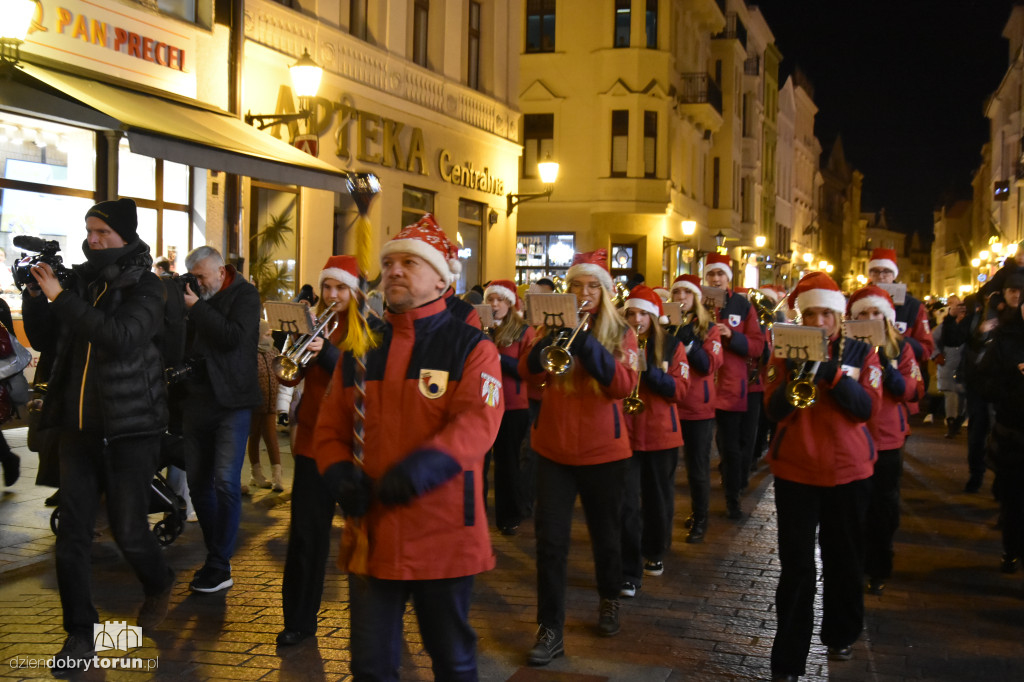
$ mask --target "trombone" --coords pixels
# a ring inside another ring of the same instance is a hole
[[[748,294],[748,299],[753,306],[759,318],[760,326],[770,329],[776,321],[776,314],[785,304],[787,299],[784,296],[781,301],[777,304],[769,297],[757,289],[751,288]]]
[[[570,350],[571,345],[581,329],[585,329],[589,321],[590,313],[586,311],[571,333],[565,328],[559,331],[553,343],[541,350],[540,361],[545,371],[557,375],[564,375],[570,370],[573,364],[573,360]],[[577,315],[582,312],[587,302],[583,302],[578,306]]]
[[[642,413],[646,407],[645,401],[639,397],[639,389],[642,378],[643,371],[639,371],[637,375],[637,379],[632,391],[623,401],[623,410],[625,414],[634,416]],[[639,355],[646,358],[646,349],[648,338],[639,336],[640,324],[636,330],[638,338]]]
[[[306,351],[309,344],[322,333],[326,337],[330,337],[339,325],[334,306],[316,319],[313,330],[308,334],[299,337],[280,355],[275,358],[272,363],[272,368],[280,383],[287,386],[295,386],[302,380],[305,367],[315,354],[311,351]]]

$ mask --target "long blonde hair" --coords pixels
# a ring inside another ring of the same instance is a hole
[[[497,347],[502,348],[508,347],[519,340],[527,324],[520,312],[510,305],[508,312],[495,329],[492,337],[494,342]]]
[[[666,330],[660,323],[658,316],[647,311],[641,312],[647,312],[650,322],[647,343],[653,344],[655,364],[660,367],[664,359],[665,340],[667,336]],[[625,307],[621,309],[624,319],[631,308]],[[641,340],[639,334],[637,334],[638,342]],[[627,326],[630,326],[628,320],[626,320]]]
[[[362,356],[370,349],[378,346],[380,342],[380,336],[371,330],[366,319],[360,314],[359,310],[365,297],[364,293],[358,288],[347,287],[350,292],[350,297],[345,311],[338,312],[339,322],[342,315],[346,316],[347,320],[346,336],[338,342],[337,346],[342,352],[351,350],[355,356]],[[315,309],[315,317],[320,318],[328,308],[330,304],[323,298],[322,286],[320,296]]]
[[[702,341],[706,339],[709,329],[716,322],[712,318],[711,312],[703,305],[699,295],[693,293],[693,303],[692,312],[694,319],[694,331],[696,336]]]

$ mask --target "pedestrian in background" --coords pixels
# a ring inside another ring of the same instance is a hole
[[[933,358],[937,366],[936,373],[936,387],[944,396],[946,432],[945,438],[953,438],[959,434],[965,419],[966,411],[965,388],[961,363],[964,347],[970,333],[970,321],[967,317],[966,308],[956,294],[949,296],[947,313],[941,324],[936,327],[933,333],[935,349]]]
[[[280,383],[273,367],[274,360],[279,354],[273,343],[273,334],[270,324],[265,320],[260,320],[259,325],[260,334],[257,355],[258,378],[262,397],[260,405],[253,408],[248,441],[248,456],[251,472],[251,476],[247,486],[242,486],[242,494],[248,494],[260,488],[281,492],[284,490],[280,451],[277,434],[277,400]],[[271,480],[267,480],[263,473],[260,461],[260,442],[265,443],[271,467]]]

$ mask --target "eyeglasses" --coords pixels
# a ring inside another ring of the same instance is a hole
[[[600,291],[602,287],[600,283],[595,282],[585,284],[578,281],[574,280],[569,283],[569,290],[573,292],[596,293]]]

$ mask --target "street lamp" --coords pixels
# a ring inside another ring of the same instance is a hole
[[[316,96],[322,78],[323,70],[310,56],[308,49],[304,49],[303,55],[289,68],[293,87],[299,99],[300,111],[292,114],[267,114],[263,115],[247,113],[245,117],[245,122],[250,125],[258,123],[257,129],[264,130],[271,126],[309,118],[312,114],[311,105],[311,99]]]
[[[726,236],[725,236],[720,229],[714,236],[716,247],[721,248],[723,247],[726,240]]]
[[[760,234],[756,236],[754,241],[756,248],[761,249],[766,245],[767,240],[766,236]]]
[[[5,3],[4,12],[5,20],[0,27],[0,63],[7,63],[15,65],[20,61],[20,47],[27,35],[37,8],[36,0],[10,0]]]
[[[696,221],[692,220],[683,220],[681,223],[681,229],[684,236],[689,238],[693,236],[696,231],[697,225]]]
[[[808,253],[803,254],[803,259],[805,263],[809,266],[813,260],[813,254],[810,252],[806,252]]]
[[[507,194],[507,210],[506,215],[508,218],[519,204],[539,198],[544,197],[549,197],[553,192],[559,169],[559,164],[548,157],[542,162],[538,163],[538,171],[542,182],[545,186],[544,191],[535,193]]]

